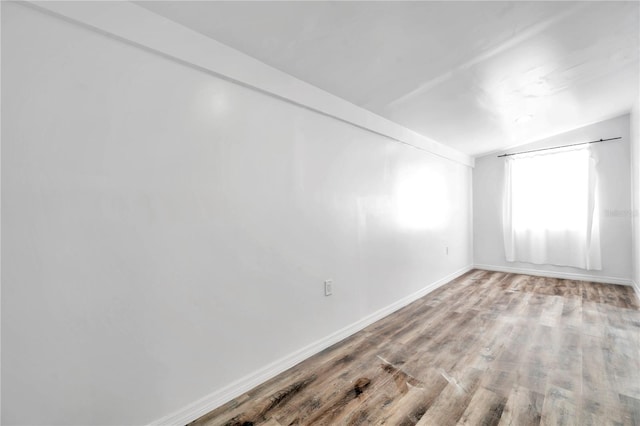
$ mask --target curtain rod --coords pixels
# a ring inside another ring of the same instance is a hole
[[[588,142],[572,144],[561,146],[546,148],[537,149],[533,150],[514,153],[507,154],[507,153],[497,156],[498,158],[516,155],[536,152],[563,148],[582,145],[591,144],[621,139],[621,137],[613,137],[615,138],[601,139],[597,140]]]

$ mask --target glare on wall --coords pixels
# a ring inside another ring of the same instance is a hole
[[[416,230],[437,229],[444,226],[448,214],[447,207],[449,203],[447,198],[446,183],[442,175],[425,168],[417,168],[404,171],[399,174],[396,187],[396,201],[397,223],[401,228]]]

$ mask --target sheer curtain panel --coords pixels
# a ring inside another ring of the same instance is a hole
[[[505,158],[505,183],[503,205],[503,223],[505,252],[507,261],[515,261],[573,267],[591,270],[601,270],[596,163],[588,147],[576,149],[513,156]]]

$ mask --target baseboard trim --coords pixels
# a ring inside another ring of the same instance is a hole
[[[473,269],[473,265],[469,265],[428,285],[422,289],[395,302],[315,342],[260,369],[206,396],[171,414],[153,422],[148,425],[170,425],[183,426],[259,385],[334,344],[360,331],[369,325],[383,318],[422,297],[436,289]]]
[[[640,303],[640,285],[634,280],[632,280],[631,284],[633,288],[637,298]]]
[[[614,277],[600,276],[551,271],[543,271],[532,269],[499,266],[480,264],[475,264],[474,267],[478,269],[501,272],[521,274],[538,276],[556,278],[595,282],[601,283],[623,285],[632,286],[632,279]]]

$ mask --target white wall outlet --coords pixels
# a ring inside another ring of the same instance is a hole
[[[333,281],[330,279],[324,281],[324,286],[325,296],[329,296],[332,295],[332,291]]]
[[[445,248],[445,254],[448,255],[449,253],[449,248],[447,245]]]

